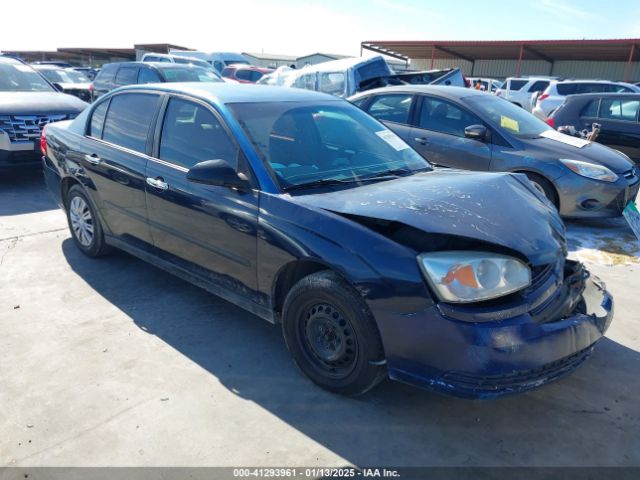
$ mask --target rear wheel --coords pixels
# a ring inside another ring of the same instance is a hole
[[[526,172],[526,175],[534,187],[541,193],[558,209],[559,207],[559,202],[558,195],[553,185],[548,180],[543,177],[539,175],[534,173]]]
[[[372,388],[387,376],[382,344],[375,322],[362,298],[352,286],[334,272],[322,271],[308,276],[299,281],[288,294],[284,304],[282,328],[287,347],[299,368],[316,384],[332,392],[350,395],[362,394]]]
[[[77,247],[85,254],[91,257],[98,257],[104,255],[110,251],[104,240],[104,236],[102,226],[93,206],[80,186],[74,185],[69,190],[66,196],[66,210],[69,227],[74,241]]]

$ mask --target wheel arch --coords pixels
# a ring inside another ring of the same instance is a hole
[[[540,171],[535,169],[518,168],[518,169],[511,171],[511,173],[520,173],[525,175],[529,174],[538,176],[547,181],[554,190],[557,200],[558,204],[557,206],[560,211],[561,203],[561,199],[560,192],[558,186],[554,180]]]

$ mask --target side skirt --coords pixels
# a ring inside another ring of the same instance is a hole
[[[119,239],[105,234],[105,239],[106,243],[114,247],[122,250],[134,256],[209,292],[272,323],[276,323],[273,312],[269,309],[243,297],[234,292],[216,285],[178,265],[160,258]]]

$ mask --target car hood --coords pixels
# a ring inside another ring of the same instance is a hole
[[[538,195],[523,175],[492,173],[465,172],[456,170],[435,170],[414,175],[343,190],[294,197],[296,202],[342,214],[353,215],[398,222],[429,233],[452,235],[479,240],[520,252],[534,265],[553,263],[565,251],[564,226],[556,210]]]
[[[0,115],[23,115],[36,114],[59,113],[76,113],[80,112],[86,108],[88,104],[74,96],[58,92],[3,92],[0,92]]]
[[[578,160],[605,166],[615,173],[621,173],[629,170],[633,167],[633,163],[628,160],[626,156],[618,151],[595,142],[591,142],[587,145],[581,148],[570,145],[551,139],[542,137],[525,141],[537,149],[543,150],[545,154],[550,156],[555,159],[562,158]]]

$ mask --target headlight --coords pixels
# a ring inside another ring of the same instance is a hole
[[[575,173],[584,177],[607,182],[615,182],[618,178],[618,176],[605,166],[593,164],[578,160],[564,159],[559,159],[562,163]]]
[[[518,259],[503,255],[485,252],[467,251],[449,251],[445,252],[424,253],[418,256],[418,262],[429,284],[442,301],[453,303],[462,303],[482,301],[510,294],[529,286],[531,282],[531,272],[528,266]]]

